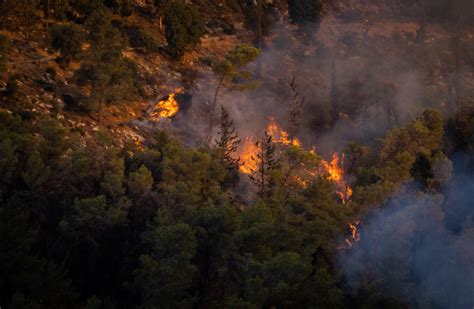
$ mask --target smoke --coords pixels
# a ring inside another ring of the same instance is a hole
[[[262,136],[267,124],[268,116],[273,116],[284,129],[289,130],[289,112],[292,99],[289,83],[294,76],[298,90],[305,99],[298,137],[306,147],[317,146],[319,152],[326,156],[345,147],[349,142],[372,143],[392,128],[403,126],[428,107],[435,107],[447,114],[455,110],[452,97],[453,76],[459,76],[459,80],[471,80],[472,76],[469,31],[461,31],[460,49],[461,57],[457,67],[452,38],[455,32],[449,27],[437,22],[435,18],[428,19],[424,37],[418,37],[422,21],[418,13],[421,7],[418,2],[408,11],[398,11],[397,6],[391,2],[369,1],[354,1],[348,2],[340,1],[335,4],[336,9],[327,11],[319,27],[301,32],[282,22],[274,26],[259,59],[261,65],[260,88],[242,92],[222,90],[217,103],[227,107],[242,139],[248,136]],[[193,106],[185,119],[173,126],[192,142],[208,135],[209,103],[213,97],[217,81],[210,71],[201,71],[193,89],[186,89],[193,93]],[[473,6],[462,1],[440,1],[434,1],[448,7],[443,12],[459,11],[459,5]],[[357,12],[348,17],[341,12]],[[336,92],[335,99],[330,96]],[[215,128],[213,136],[218,134]],[[186,129],[181,129],[184,122]],[[458,95],[463,93],[459,88]]]
[[[349,288],[354,295],[366,292],[383,297],[404,300],[408,303],[420,307],[451,308],[472,308],[474,304],[474,227],[472,201],[474,189],[474,175],[462,175],[455,178],[447,187],[443,194],[423,194],[406,188],[375,214],[364,219],[368,223],[361,231],[362,240],[349,250],[340,254],[339,262]]]

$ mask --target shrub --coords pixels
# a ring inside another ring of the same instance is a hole
[[[146,49],[147,51],[154,52],[158,51],[159,45],[157,41],[148,33],[139,27],[135,26],[130,27],[125,27],[122,31],[128,40],[131,47],[138,48]]]
[[[181,59],[186,50],[194,48],[199,43],[200,39],[204,32],[204,25],[198,12],[194,6],[185,3],[181,1],[176,1],[168,6],[164,16],[165,32],[170,54],[175,59]]]
[[[54,25],[51,29],[51,45],[53,49],[60,51],[63,58],[67,61],[69,61],[77,57],[77,55],[81,52],[83,44],[85,40],[85,36],[80,26],[73,24],[69,24],[67,25]]]

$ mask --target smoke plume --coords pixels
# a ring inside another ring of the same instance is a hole
[[[449,184],[443,194],[430,194],[418,193],[406,188],[375,214],[363,220],[368,223],[361,231],[362,240],[349,250],[340,254],[339,262],[350,289],[354,294],[372,292],[386,298],[401,299],[416,307],[453,308],[472,308],[474,304],[474,229],[472,200],[474,189],[474,179],[473,174],[458,176]]]

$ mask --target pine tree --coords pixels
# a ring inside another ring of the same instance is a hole
[[[251,159],[256,161],[257,169],[253,173],[249,175],[250,180],[257,186],[258,196],[262,199],[269,196],[271,192],[273,186],[272,177],[271,173],[279,167],[280,163],[276,155],[276,148],[272,136],[265,132],[264,137],[258,140],[256,144],[258,151],[256,157]]]
[[[234,126],[233,121],[230,117],[228,112],[223,105],[221,106],[220,129],[219,134],[220,138],[215,140],[216,146],[219,152],[220,160],[224,164],[229,168],[238,168],[240,162],[240,158],[235,158],[234,155],[241,141],[239,138]]]
[[[259,83],[252,77],[252,72],[245,68],[246,66],[255,60],[260,54],[260,50],[251,46],[245,44],[241,44],[227,54],[224,60],[217,61],[213,64],[212,69],[214,74],[218,79],[211,105],[209,124],[209,135],[214,127],[214,112],[217,106],[219,95],[223,87],[233,90],[244,90],[253,88]]]
[[[197,10],[194,6],[183,1],[174,1],[167,8],[164,16],[165,34],[170,55],[176,60],[180,60],[184,55],[187,50],[192,50],[200,41],[201,36],[204,34],[205,28],[202,18]]]
[[[102,109],[107,104],[119,102],[129,99],[135,95],[137,91],[137,87],[136,78],[137,68],[134,62],[122,55],[122,51],[125,46],[124,39],[119,31],[113,26],[110,12],[106,10],[99,10],[90,16],[86,24],[89,29],[89,38],[92,45],[89,52],[85,56],[80,68],[75,73],[75,77],[78,84],[91,86],[92,90],[90,97],[85,108],[88,111],[96,111],[99,123],[102,117]]]

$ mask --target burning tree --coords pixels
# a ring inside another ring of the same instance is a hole
[[[227,54],[224,60],[215,62],[212,67],[214,73],[218,80],[211,106],[209,128],[209,133],[211,133],[214,123],[214,112],[217,106],[217,101],[222,87],[226,87],[233,90],[242,90],[254,88],[257,84],[257,81],[252,77],[252,73],[245,68],[248,64],[254,61],[260,54],[260,50],[251,46],[244,44],[236,46],[236,48]]]

